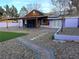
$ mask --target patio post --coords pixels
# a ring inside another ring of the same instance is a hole
[[[38,28],[38,18],[36,16],[36,28]]]

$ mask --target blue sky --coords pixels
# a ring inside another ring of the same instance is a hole
[[[52,8],[50,7],[52,7],[51,0],[0,0],[0,6],[4,7],[7,3],[10,7],[13,5],[18,9],[18,12],[20,10],[23,5],[24,7],[25,5],[26,9],[28,4],[32,4],[36,3],[41,5],[40,8],[43,12],[50,12]]]

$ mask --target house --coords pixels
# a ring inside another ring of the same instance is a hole
[[[23,17],[26,19],[23,19],[23,27],[31,28],[38,27],[36,28],[41,27],[54,28],[61,28],[62,24],[62,17],[59,18],[59,16],[54,16],[56,17],[50,16],[48,16],[41,12],[37,10],[32,10],[32,11],[28,13],[28,14]]]
[[[48,18],[47,20],[48,16],[43,16],[45,15],[41,12],[37,10],[32,10],[32,11],[28,13],[28,14],[23,17],[24,18],[23,21],[23,27],[32,28],[38,27],[37,28],[41,26],[42,25],[48,25]]]
[[[46,16],[41,12],[37,10],[33,10],[27,14],[26,15],[22,17],[17,17],[9,18],[5,18],[2,20],[13,20],[17,21],[18,19],[18,23],[17,23],[13,23],[17,25],[16,26],[30,28],[38,28],[42,26],[40,25],[48,25],[49,24],[48,17],[49,16]],[[9,26],[11,25],[9,24],[14,24],[12,23],[5,22],[7,23],[4,25],[8,27]],[[13,25],[10,26],[14,26],[14,25]],[[8,25],[6,25],[6,24],[7,24]]]
[[[18,23],[15,23],[16,25],[17,26],[25,28],[37,28],[41,27],[54,28],[61,28],[62,24],[62,18],[50,16],[48,16],[41,12],[37,10],[32,10],[32,11],[25,15],[26,16],[19,17],[15,18],[17,17],[11,18],[5,18],[6,21],[6,19],[9,20],[13,20],[11,19],[16,20],[18,20]],[[12,25],[13,27],[13,23],[10,23],[9,22],[7,27],[11,25],[9,24],[12,24],[11,27]],[[7,25],[7,22],[6,23]]]

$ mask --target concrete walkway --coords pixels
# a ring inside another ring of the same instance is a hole
[[[35,54],[35,58],[38,59],[55,59],[55,52],[54,54],[55,51],[56,50],[49,45],[51,44],[46,42],[49,41],[49,40],[53,34],[58,30],[56,29],[49,29],[45,28],[41,28],[39,29],[33,29],[35,30],[32,29],[29,34],[30,35],[28,35],[21,37],[17,38],[17,42],[33,50]]]

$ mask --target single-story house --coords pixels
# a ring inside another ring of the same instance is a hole
[[[12,18],[3,18],[6,20],[7,19],[8,20],[12,20],[12,19],[16,21],[19,21],[14,23],[12,22],[13,23],[6,22],[5,21],[5,26],[7,26],[7,27],[10,26],[14,26],[13,24],[15,24],[15,26],[31,28],[45,27],[52,28],[61,28],[62,24],[62,18],[59,18],[55,17],[55,18],[51,16],[45,16],[44,13],[41,12],[37,10],[32,10],[32,11],[25,15],[26,16],[20,17],[18,17],[14,18],[16,17]],[[7,24],[8,25],[6,25],[6,24]]]
[[[24,16],[22,20],[23,20],[23,27],[32,28],[37,27],[37,28],[41,26],[42,25],[48,25],[49,23],[47,18],[49,17],[47,16],[43,16],[45,15],[41,12],[37,10],[32,10],[32,11],[28,13],[28,14]]]

